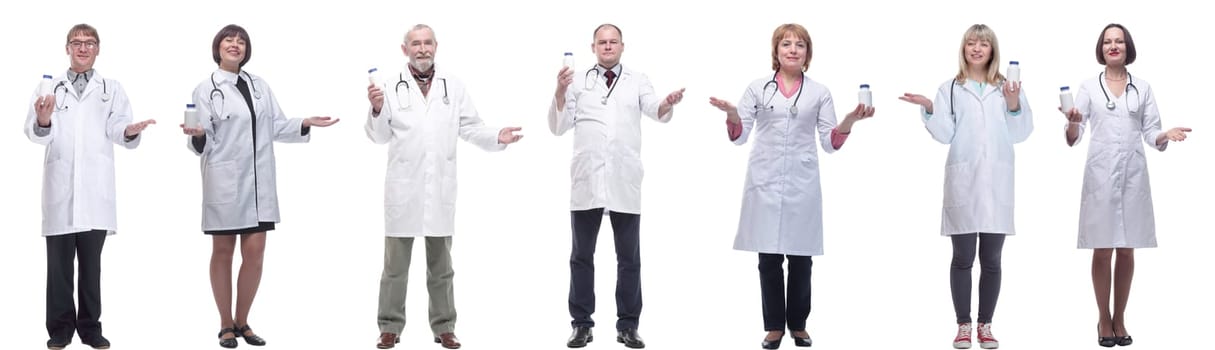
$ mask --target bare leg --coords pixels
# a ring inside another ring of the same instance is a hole
[[[214,297],[221,321],[220,329],[233,326],[232,307],[232,263],[236,240],[236,236],[228,236],[214,235],[213,240],[213,249],[210,264],[210,279]],[[226,339],[234,338],[232,333],[224,333],[221,338]]]
[[[259,286],[263,270],[263,260],[265,248],[266,234],[262,232],[241,235],[241,250],[242,262],[238,278],[237,287],[236,325],[244,326],[248,325],[248,318],[252,304]],[[252,331],[247,331],[242,335],[247,336],[254,335]]]
[[[1113,253],[1113,249],[1105,248],[1093,250],[1093,254],[1091,272],[1094,291],[1099,312],[1099,337],[1113,337],[1113,323],[1110,308],[1111,280],[1111,260]]]
[[[1116,259],[1114,275],[1114,310],[1112,316],[1114,327],[1114,331],[1120,336],[1124,336],[1128,335],[1125,325],[1124,315],[1132,283],[1132,279],[1134,271],[1134,248],[1118,248],[1116,251]]]

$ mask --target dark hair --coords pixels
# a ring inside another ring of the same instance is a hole
[[[242,67],[250,60],[252,53],[252,46],[249,35],[245,29],[235,24],[231,24],[222,28],[216,35],[213,40],[212,48],[213,58],[216,64],[220,64],[221,60],[219,47],[221,42],[226,38],[235,36],[244,41],[246,45],[243,59],[238,66]]]
[[[82,23],[74,26],[69,30],[65,42],[70,43],[73,36],[78,35],[90,36],[96,39],[99,45],[100,41],[97,30],[93,27],[87,24]]]
[[[1112,23],[1103,28],[1098,38],[1096,46],[1096,54],[1097,62],[1102,65],[1106,64],[1103,51],[1103,47],[1106,31],[1111,28],[1119,28],[1123,33],[1126,48],[1125,51],[1125,60],[1124,65],[1129,65],[1135,61],[1137,55],[1133,39],[1132,39],[1131,35],[1123,25],[1115,23]]]
[[[602,24],[595,29],[593,33],[593,41],[598,32],[602,29],[610,27],[611,28],[615,29],[621,37],[622,40],[623,36],[622,32],[616,25],[608,23],[604,23],[606,24]]]

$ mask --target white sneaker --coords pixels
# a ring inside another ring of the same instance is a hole
[[[953,342],[953,347],[956,349],[967,349],[971,348],[972,344],[971,333],[971,324],[969,323],[958,324],[957,334]]]
[[[997,349],[999,346],[999,344],[992,334],[991,329],[991,325],[986,323],[979,323],[978,328],[978,338],[980,343],[980,347],[984,349]]]

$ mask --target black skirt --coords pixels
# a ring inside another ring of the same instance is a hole
[[[208,231],[204,231],[205,234],[212,235],[236,235],[271,231],[275,229],[275,222],[259,222],[258,226],[240,229]]]

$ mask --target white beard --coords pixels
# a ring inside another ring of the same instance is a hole
[[[420,61],[411,61],[410,64],[412,67],[420,72],[425,72],[430,70],[433,66],[433,59],[427,59]]]

